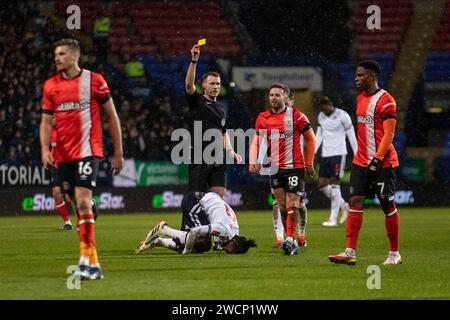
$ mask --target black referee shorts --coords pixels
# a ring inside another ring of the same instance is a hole
[[[190,164],[189,167],[189,190],[192,191],[207,192],[210,187],[225,187],[226,183],[225,180],[226,168],[226,164],[215,164],[211,165],[201,164]]]

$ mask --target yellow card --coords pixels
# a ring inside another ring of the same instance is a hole
[[[204,39],[199,39],[198,41],[198,45],[201,46],[206,44],[206,38],[202,38]]]

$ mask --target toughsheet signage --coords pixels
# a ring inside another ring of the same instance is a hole
[[[284,83],[292,89],[308,89],[314,91],[321,91],[323,86],[322,75],[320,70],[312,67],[234,67],[232,71],[233,79],[242,91],[249,91],[253,89],[262,89],[266,90],[274,83]]]
[[[164,211],[180,212],[181,204],[186,188],[179,186],[160,186],[156,187],[115,188],[107,187],[100,187],[95,190],[94,197],[100,212],[107,213],[131,213],[144,212],[148,213]],[[55,206],[50,187],[3,188],[0,194],[0,216],[8,215],[17,216],[23,215],[54,214]],[[408,185],[398,189],[395,195],[395,199],[398,206],[422,207],[450,206],[450,188],[434,183]],[[237,210],[271,210],[272,199],[268,185],[252,185],[250,186],[237,186],[227,191],[224,197],[225,201]],[[310,210],[328,208],[329,200],[318,189],[315,183],[306,184],[307,195],[306,202]],[[375,199],[366,199],[365,204],[369,206],[379,206],[379,201]],[[344,198],[348,201],[348,186],[344,185],[342,189]]]

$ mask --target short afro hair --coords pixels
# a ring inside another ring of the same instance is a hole
[[[327,96],[323,96],[319,98],[318,97],[317,102],[318,106],[322,106],[330,104],[332,105],[333,104],[331,99]]]
[[[357,67],[362,67],[368,70],[370,70],[376,73],[377,77],[381,72],[382,71],[379,63],[373,60],[363,60],[358,63]]]

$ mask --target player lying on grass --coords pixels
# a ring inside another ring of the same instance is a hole
[[[162,246],[185,254],[192,253],[199,253],[209,251],[211,247],[211,237],[216,237],[217,245],[221,247],[226,253],[235,254],[240,254],[245,253],[252,247],[256,247],[255,240],[247,238],[243,236],[239,236],[239,227],[236,216],[233,210],[220,196],[212,192],[206,194],[190,192],[184,197],[182,205],[183,213],[183,217],[182,230],[171,229],[165,221],[159,222],[148,234],[145,240],[141,242],[135,252],[137,254],[141,253],[145,250],[157,246]]]

